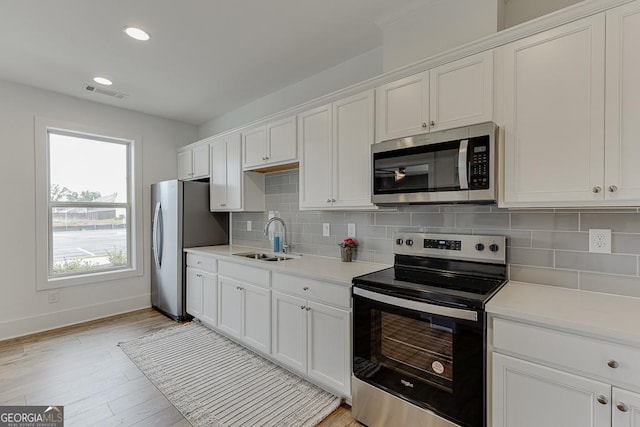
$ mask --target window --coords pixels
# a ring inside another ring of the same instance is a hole
[[[37,252],[39,277],[38,286],[43,289],[115,279],[141,273],[140,257],[138,217],[139,193],[136,177],[140,174],[135,166],[136,139],[79,130],[79,126],[59,126],[44,122],[37,126],[36,151],[37,169]]]

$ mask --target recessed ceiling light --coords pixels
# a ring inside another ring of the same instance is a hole
[[[106,86],[112,85],[112,81],[106,78],[102,77],[94,77],[93,80],[97,83],[104,85],[108,85]]]
[[[146,32],[140,28],[134,27],[124,26],[123,30],[127,35],[137,40],[144,41],[146,41],[150,39],[150,35]]]

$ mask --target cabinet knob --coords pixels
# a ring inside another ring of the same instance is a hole
[[[595,188],[594,186],[592,190],[593,192],[594,193],[600,193],[602,189],[601,188],[600,186],[595,186]]]
[[[336,199],[331,199],[332,203],[335,203],[336,201]]]
[[[427,123],[425,122],[422,123],[422,128],[427,128]]]
[[[616,192],[618,188],[617,187],[616,185],[612,185],[608,187],[609,192]]]
[[[331,203],[331,199],[327,199],[327,203]]]
[[[304,308],[307,310],[305,311],[309,311],[312,309],[309,307]]]
[[[614,369],[618,368],[619,364],[617,361],[613,360],[609,360],[607,363],[607,364],[610,368]]]
[[[268,160],[271,158],[268,156],[264,158],[266,159],[264,160]]]
[[[263,162],[265,159],[266,161],[266,157],[262,157]]]
[[[305,291],[308,291],[309,289],[309,287],[303,287],[304,292]]]
[[[623,412],[627,412],[629,408],[628,407],[625,403],[621,402],[619,402],[616,406],[619,411]]]
[[[597,398],[598,403],[605,405],[608,403],[608,398],[603,395],[599,395]]]
[[[431,120],[433,121],[430,121],[430,124],[432,127],[435,126],[435,121]]]
[[[303,304],[303,306],[300,306],[301,310],[304,310],[306,308]]]

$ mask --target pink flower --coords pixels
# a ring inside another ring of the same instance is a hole
[[[343,242],[338,246],[344,247],[348,247],[352,248],[357,246],[357,245],[356,241],[352,238],[349,237],[349,238],[344,239]]]

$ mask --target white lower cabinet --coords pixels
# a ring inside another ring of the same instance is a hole
[[[350,311],[340,309],[282,293],[273,290],[272,309],[273,313],[272,332],[272,354],[274,358],[293,370],[305,374],[310,378],[346,396],[350,396]]]
[[[270,354],[270,290],[238,281],[221,275],[218,279],[218,328],[254,348],[267,354]]]
[[[490,426],[497,427],[640,427],[640,349],[554,329],[494,317],[492,321],[493,339],[491,389],[492,401]]]
[[[187,313],[194,317],[199,319],[201,317],[202,307],[202,283],[200,270],[191,267],[187,267],[186,272],[187,281],[186,286],[186,309]]]
[[[215,327],[217,323],[217,264],[215,259],[211,258],[188,254],[187,258],[186,279],[186,310],[188,314],[200,320],[205,324],[209,326]]]

